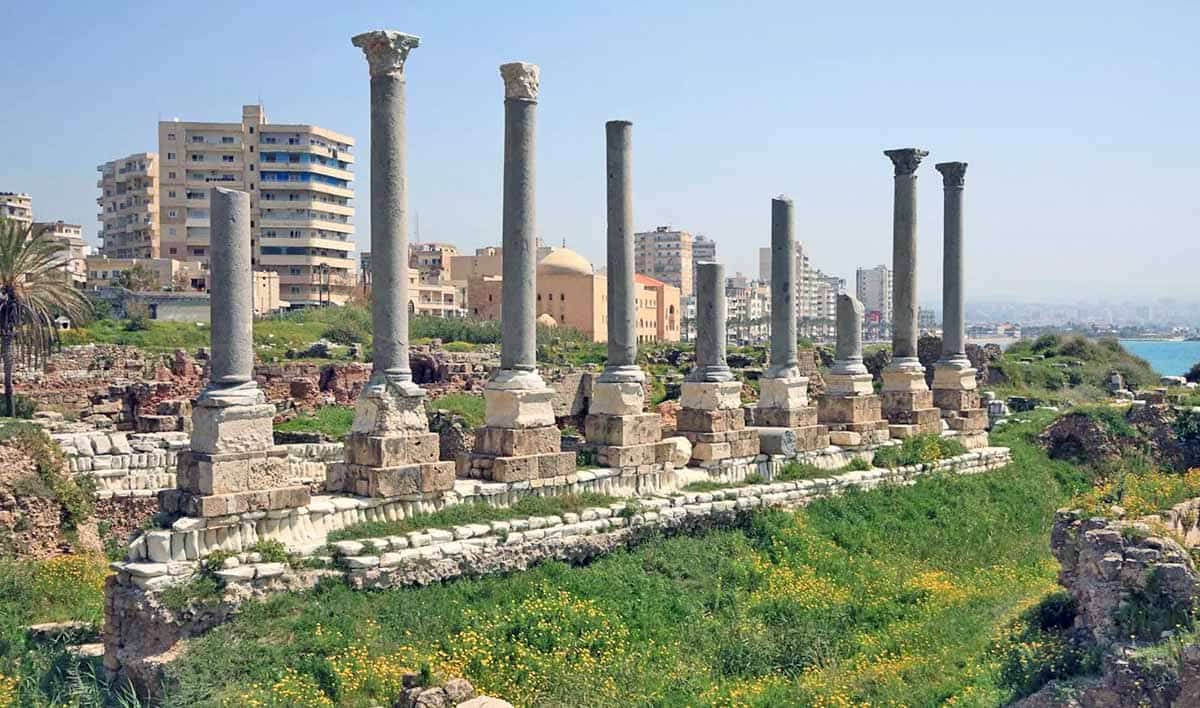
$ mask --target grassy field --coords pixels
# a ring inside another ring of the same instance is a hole
[[[1040,412],[1032,422],[1007,427],[995,438],[1013,446],[1016,464],[981,476],[925,479],[910,487],[879,489],[816,502],[800,513],[761,513],[750,528],[659,540],[576,569],[555,562],[518,575],[467,580],[420,589],[357,593],[335,583],[308,594],[282,596],[246,608],[236,621],[198,639],[170,670],[174,683],[168,705],[375,705],[393,700],[400,670],[427,667],[435,673],[467,676],[481,688],[523,706],[612,705],[812,705],[999,705],[1043,679],[1056,649],[1023,618],[1054,590],[1056,566],[1047,551],[1047,533],[1057,504],[1089,486],[1089,475],[1072,465],[1050,461],[1029,441],[1049,417]]]
[[[322,433],[330,439],[336,441],[343,440],[353,426],[354,408],[349,406],[330,406],[319,407],[312,415],[301,415],[275,425],[275,430],[282,432]]]

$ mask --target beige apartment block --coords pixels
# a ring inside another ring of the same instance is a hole
[[[100,177],[97,183],[101,193],[96,202],[100,208],[97,220],[101,223],[99,254],[112,258],[158,258],[160,245],[159,232],[158,154],[150,152],[134,154],[107,162],[97,167]]]
[[[690,297],[693,293],[694,271],[694,239],[692,234],[686,231],[676,230],[669,226],[659,226],[654,231],[635,234],[635,271],[644,274],[679,288],[683,297]]]
[[[453,258],[459,255],[458,249],[453,244],[432,242],[430,243],[409,244],[409,267],[419,271],[421,280],[425,282],[450,280],[451,263]]]
[[[28,225],[32,223],[33,217],[32,199],[30,194],[14,192],[0,192],[0,217],[20,222]]]
[[[159,123],[162,252],[166,257],[207,263],[210,231],[208,191],[213,185],[250,192],[254,266],[258,269],[279,274],[279,299],[295,307],[345,303],[355,291],[355,265],[349,254],[353,249],[353,138],[317,126],[269,123],[261,105],[244,105],[240,123],[164,121]]]
[[[61,221],[34,223],[32,228],[44,231],[48,237],[60,244],[59,256],[62,260],[62,269],[71,283],[77,287],[81,288],[85,286],[87,278],[87,245],[83,238],[82,225],[70,224]]]
[[[121,274],[138,266],[153,274],[155,282],[153,290],[171,289],[178,291],[205,291],[207,283],[207,272],[199,262],[164,258],[111,258],[101,255],[94,255],[86,257],[86,287],[90,290],[113,287]]]

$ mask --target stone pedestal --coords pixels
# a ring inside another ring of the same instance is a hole
[[[935,365],[932,402],[941,411],[941,416],[952,430],[960,432],[977,432],[985,430],[988,424],[988,416],[981,403],[977,389],[976,370],[972,368],[962,368],[955,366]]]
[[[818,398],[818,421],[827,427],[831,444],[846,447],[854,447],[877,444],[886,441],[891,437],[889,422],[882,417],[882,400],[878,394],[834,394],[828,392]]]
[[[345,463],[342,467],[331,466],[326,481],[326,488],[364,496],[420,499],[435,497],[453,488],[454,462],[439,462],[439,439],[437,433],[429,433],[423,391],[411,382],[387,382],[382,386],[366,390],[357,402],[354,426],[345,441]]]
[[[882,374],[883,380],[882,403],[883,414],[890,424],[891,438],[904,438],[922,434],[941,434],[941,415],[939,410],[933,406],[932,394],[925,382],[923,371],[919,367],[915,369],[907,368],[885,369]]]
[[[759,440],[757,431],[746,428],[740,397],[741,384],[737,381],[707,382],[687,381],[682,384],[681,409],[677,416],[677,432],[693,444],[691,464],[713,463],[729,458],[756,456],[759,452]]]
[[[800,376],[794,376],[787,378],[765,378],[760,380],[760,397],[757,407],[753,409],[752,416],[755,426],[766,428],[785,428],[794,430],[794,436],[788,436],[788,446],[798,452],[820,449],[829,446],[829,436],[827,427],[818,424],[818,413],[816,407],[809,404],[808,393],[808,378]],[[768,454],[779,454],[764,447],[761,451]],[[766,437],[760,435],[763,444],[767,445]],[[771,450],[777,449],[772,441]]]

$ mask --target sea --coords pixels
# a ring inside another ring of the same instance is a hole
[[[1119,341],[1127,351],[1148,361],[1152,368],[1161,375],[1174,376],[1184,375],[1192,366],[1200,361],[1200,341],[1129,340],[1123,340]]]

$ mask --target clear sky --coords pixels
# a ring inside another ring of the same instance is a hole
[[[565,241],[600,266],[604,258],[604,127],[609,118],[634,121],[635,220],[639,230],[667,223],[713,237],[729,273],[757,274],[757,249],[769,241],[769,198],[782,192],[796,199],[797,230],[817,266],[853,281],[856,266],[890,262],[891,166],[882,149],[915,146],[932,152],[918,173],[921,300],[935,301],[940,291],[941,186],[934,162],[966,160],[968,297],[996,299],[1196,296],[1200,230],[1200,2],[819,2],[285,2],[82,2],[8,3],[0,29],[5,58],[0,93],[8,98],[0,139],[0,191],[29,191],[38,219],[75,221],[95,240],[97,164],[136,151],[156,151],[156,121],[166,119],[237,121],[241,104],[263,100],[270,121],[314,123],[357,138],[358,244],[368,246],[368,81],[366,61],[348,38],[368,29],[396,29],[423,37],[408,62],[409,213],[419,213],[422,240],[444,240],[468,249],[499,242],[503,111],[498,64],[520,59],[542,68],[538,134],[538,216],[540,236],[555,245]]]

